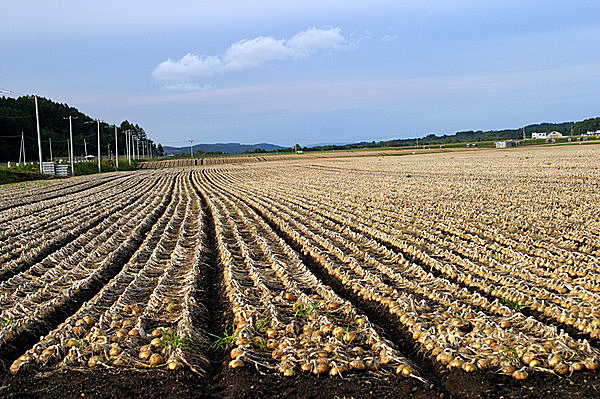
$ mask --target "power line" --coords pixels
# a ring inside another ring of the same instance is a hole
[[[6,116],[0,115],[0,118],[9,119],[21,119],[33,117],[35,115],[18,116]]]
[[[25,94],[13,91],[8,89],[0,88],[0,92],[7,94],[22,96],[25,96]]]

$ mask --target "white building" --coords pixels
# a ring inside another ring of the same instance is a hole
[[[562,133],[561,133],[557,131],[552,131],[551,133],[547,134],[546,138],[558,138],[563,137]]]
[[[499,142],[495,142],[496,149],[497,148],[506,148],[507,146],[507,145],[506,141],[497,141]]]
[[[547,133],[545,132],[542,133],[534,132],[532,134],[532,139],[546,139],[547,137]]]

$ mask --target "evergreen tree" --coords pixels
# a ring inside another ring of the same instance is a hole
[[[50,157],[50,142],[53,157],[67,157],[69,134],[69,122],[65,118],[72,117],[74,154],[78,157],[85,154],[96,155],[98,151],[97,146],[97,126],[93,118],[68,105],[57,103],[42,97],[38,97],[38,113],[39,113],[43,160],[48,161]],[[25,138],[25,152],[27,161],[38,161],[38,147],[34,100],[33,96],[24,96],[18,98],[0,97],[0,153],[0,162],[14,161],[18,160],[22,131]],[[103,157],[108,155],[109,145],[111,153],[115,153],[114,125],[100,122],[101,141],[101,153]],[[119,126],[117,143],[119,147],[118,152],[122,156],[126,153],[125,144],[124,128],[131,128],[135,133],[136,138],[148,140],[146,133],[139,125],[124,121]],[[156,145],[149,140],[150,146],[156,151]]]

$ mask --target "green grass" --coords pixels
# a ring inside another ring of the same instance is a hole
[[[222,336],[216,335],[217,334],[207,333],[212,337],[216,340],[211,344],[210,349],[213,350],[220,348],[228,349],[232,346],[238,334],[235,330],[235,325],[236,324],[232,323],[230,331],[226,325]]]
[[[265,332],[268,328],[271,318],[267,317],[268,318],[265,318],[256,322],[254,328],[257,333],[261,333]]]
[[[98,164],[97,160],[95,161],[91,161],[79,162],[74,164],[75,174],[77,176],[94,174],[98,173]],[[120,158],[118,171],[123,171],[136,170],[137,166],[140,161],[132,161],[132,165],[129,165],[127,160]],[[113,172],[117,170],[114,160],[101,159],[101,168],[102,172]]]
[[[519,311],[526,308],[530,308],[532,306],[529,304],[520,304],[519,302],[513,301],[510,300],[503,297],[501,299],[500,297],[500,302],[505,306],[513,310]]]
[[[48,180],[62,178],[54,175],[48,175],[39,173],[39,164],[31,163],[27,165],[11,166],[11,168],[5,167],[0,167],[0,185],[20,183],[38,180]],[[87,161],[74,163],[75,176],[95,174],[98,173],[98,165],[97,161]],[[136,169],[141,160],[134,160],[130,166],[126,159],[120,159],[118,171],[131,171]],[[117,170],[114,160],[101,159],[101,166],[102,172],[112,172]],[[48,182],[47,184],[52,184]],[[69,171],[70,173],[70,164]]]
[[[191,350],[197,353],[201,353],[200,347],[194,340],[187,336],[178,336],[175,332],[171,331],[163,330],[162,333],[162,345],[174,349]]]
[[[520,357],[518,352],[513,346],[509,345],[502,345],[506,348],[501,351],[500,352],[501,355],[508,359],[512,358],[513,359],[517,359],[517,361]]]
[[[266,352],[268,348],[264,339],[260,337],[257,337],[253,340],[253,344],[258,347],[261,351]]]
[[[36,180],[45,180],[54,178],[54,176],[44,175],[38,171],[16,170],[5,168],[0,168],[0,185],[9,184],[16,184],[14,183],[22,184],[25,182]]]
[[[64,339],[63,342],[69,341],[71,340],[75,342],[75,345],[73,345],[81,351],[83,351],[86,349],[86,345],[84,341],[71,338],[69,339]]]
[[[4,317],[0,317],[0,328],[2,328],[2,329],[11,325],[12,325],[13,321],[13,319],[9,317],[9,318]]]
[[[20,187],[32,185],[42,186],[49,186],[54,184],[60,180],[56,180],[52,179],[53,180],[31,180],[21,181],[13,183],[8,183],[4,186],[13,186]]]
[[[313,302],[309,303],[296,303],[293,308],[295,312],[294,314],[294,318],[305,318],[309,316],[313,313],[318,313],[317,309],[320,305],[320,303],[316,302]]]

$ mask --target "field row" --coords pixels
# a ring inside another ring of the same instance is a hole
[[[588,343],[598,337],[599,316],[596,305],[595,273],[581,270],[583,264],[595,267],[595,262],[588,253],[556,247],[547,248],[547,258],[565,262],[556,266],[531,256],[535,251],[513,234],[510,239],[489,233],[477,220],[461,220],[460,226],[450,221],[439,223],[440,215],[430,214],[422,219],[411,216],[411,209],[388,211],[379,206],[370,207],[365,211],[351,194],[333,196],[334,190],[322,190],[322,181],[304,186],[284,184],[282,180],[299,174],[295,169],[287,177],[281,169],[274,185],[266,185],[263,172],[260,180],[249,179],[247,174],[236,176],[235,171],[214,173],[213,179],[241,201],[247,202],[333,278],[351,289],[356,296],[397,317],[399,327],[406,330],[420,349],[437,362],[468,371],[491,368],[523,379],[532,370],[564,374],[583,369],[596,369],[598,351]],[[557,269],[566,275],[557,282]],[[305,181],[316,182],[316,175]]]
[[[0,250],[0,358],[12,372],[62,367],[188,368],[201,375],[208,375],[211,352],[226,350],[230,369],[249,367],[290,377],[303,373],[337,376],[368,371],[393,373],[422,380],[433,379],[446,367],[460,373],[500,373],[521,381],[533,373],[564,375],[600,367],[599,219],[596,211],[598,172],[589,168],[585,178],[566,180],[537,167],[529,176],[497,174],[499,158],[466,155],[482,172],[475,177],[461,162],[451,169],[450,153],[427,164],[392,157],[326,161],[306,161],[148,171],[90,178],[85,182],[34,189],[12,188],[15,196],[37,196],[36,202],[23,198],[0,211],[2,243]],[[531,152],[532,164],[544,164],[545,152]],[[571,162],[572,168],[584,168],[572,153]],[[215,298],[217,282],[225,297]]]
[[[126,176],[115,181],[103,181],[89,187],[80,201],[48,199],[34,207],[28,204],[6,210],[0,286],[2,327],[0,339],[6,361],[19,355],[9,369],[14,373],[30,368],[89,366],[94,367],[165,367],[176,370],[184,365],[201,374],[206,374],[207,354],[217,337],[210,337],[205,304],[206,289],[203,285],[211,251],[217,251],[226,292],[234,317],[226,347],[232,352],[230,366],[234,368],[253,363],[291,376],[301,370],[336,375],[350,370],[377,369],[381,361],[410,376],[415,366],[378,334],[365,316],[323,284],[304,266],[297,253],[287,245],[248,207],[227,197],[200,172],[171,171]],[[217,248],[205,248],[207,223],[212,226]],[[70,312],[70,316],[62,321],[61,314]],[[31,336],[42,335],[32,344]]]

